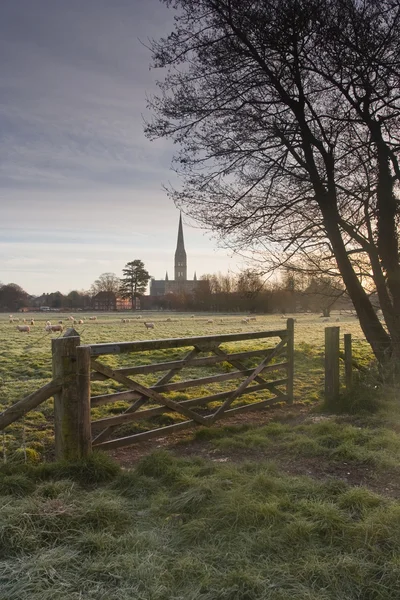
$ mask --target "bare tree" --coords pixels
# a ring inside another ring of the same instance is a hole
[[[154,66],[168,68],[164,81],[160,83],[161,93],[149,101],[156,117],[147,127],[147,136],[172,138],[180,148],[174,162],[184,181],[183,190],[170,190],[178,205],[239,249],[265,250],[275,265],[287,265],[292,258],[317,252],[334,265],[335,274],[340,274],[357,314],[366,337],[381,364],[400,352],[400,273],[397,228],[399,205],[396,194],[400,173],[397,157],[400,139],[400,57],[400,6],[397,0],[212,0],[175,0],[176,27],[169,37],[152,43]],[[359,270],[360,258],[375,287],[385,319],[386,328],[379,322]]]
[[[121,283],[120,277],[119,279],[116,274],[111,272],[107,272],[100,275],[91,286],[91,290],[92,296],[100,292],[112,292],[118,294]]]

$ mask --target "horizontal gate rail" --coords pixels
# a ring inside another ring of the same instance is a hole
[[[282,330],[257,332],[248,332],[233,334],[225,334],[214,336],[201,336],[189,338],[171,338],[156,340],[95,344],[90,345],[90,353],[92,357],[103,355],[137,352],[143,352],[149,350],[167,349],[178,348],[189,346],[201,346],[204,348],[208,345],[217,342],[218,344],[239,341],[243,341],[264,338],[277,337],[286,338],[288,334],[287,328]]]

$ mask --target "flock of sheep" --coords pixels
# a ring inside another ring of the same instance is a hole
[[[63,322],[61,319],[57,324],[53,324],[49,321],[46,321],[45,327],[45,331],[49,333],[54,332],[62,332],[64,328]],[[32,326],[35,326],[35,319],[32,318],[28,324],[27,321],[24,317],[23,321],[24,325],[17,325],[16,327],[19,332],[24,333],[30,333]],[[84,319],[77,320],[74,316],[70,316],[69,319],[71,322],[71,324],[84,324]],[[9,317],[10,323],[18,322],[19,320],[10,315]],[[90,321],[97,321],[97,317],[95,316],[89,318]]]

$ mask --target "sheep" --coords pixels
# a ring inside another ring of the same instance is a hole
[[[54,325],[48,324],[50,325],[46,325],[45,329],[48,333],[53,332],[62,332],[63,330],[63,326],[59,324],[58,325]]]
[[[51,326],[51,321],[47,320],[49,321],[46,321],[46,326]]]
[[[173,320],[171,318],[167,318],[166,320],[167,322],[171,322]]]
[[[64,321],[60,320],[59,319],[58,324],[63,324],[63,322]]]
[[[148,329],[154,329],[155,326],[153,322],[144,322],[144,326]]]
[[[191,318],[195,318],[195,315],[191,315],[190,319]]]
[[[34,319],[31,319],[30,325],[33,326],[35,323]]]
[[[209,324],[212,324],[214,322],[213,319],[211,319],[207,320],[208,325]]]
[[[81,318],[78,322],[78,324],[84,324],[84,322]]]
[[[24,325],[26,323],[26,319],[24,317],[23,321]]]
[[[70,317],[69,315],[69,319],[73,322],[75,322],[75,317],[71,315]]]
[[[129,323],[130,322],[129,319],[125,319],[127,318],[121,320],[123,324],[124,323]]]
[[[88,318],[90,319],[88,320],[95,321],[97,320],[97,316],[93,316]]]
[[[25,332],[30,333],[30,329],[29,325],[21,325],[23,326],[17,325],[16,327],[19,332]]]
[[[249,318],[244,318],[240,321],[243,323],[248,323],[249,322]]]
[[[9,315],[9,319],[12,320],[13,319],[13,315]]]

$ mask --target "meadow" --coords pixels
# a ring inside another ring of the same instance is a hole
[[[8,462],[0,466],[0,600],[107,600],[285,600],[290,597],[302,600],[397,600],[400,596],[400,414],[396,390],[379,390],[362,381],[351,396],[354,414],[327,415],[321,404],[324,327],[330,325],[315,315],[295,315],[295,405],[264,412],[264,420],[197,428],[167,450],[154,450],[123,468],[106,453],[93,453],[89,459],[75,463],[51,462],[51,401],[40,407],[7,433]],[[99,321],[76,326],[84,343],[239,332],[243,330],[282,329],[285,321],[278,316],[257,316],[257,322],[241,323],[242,316],[224,315],[196,316],[158,313],[144,317],[156,323],[155,329],[146,331],[140,318],[124,323],[114,314],[97,315]],[[51,379],[50,336],[43,331],[47,315],[38,318],[31,334],[19,334],[4,316],[0,325],[2,341],[2,399],[3,407]],[[371,357],[354,317],[334,315],[330,324],[341,326],[341,333],[353,333],[356,358],[366,365]],[[26,439],[28,463],[18,450],[23,435]],[[131,355],[122,360],[145,360],[149,357]],[[167,354],[158,352],[151,358],[164,361]],[[50,315],[52,321],[63,319],[62,314]],[[366,402],[371,394],[376,402],[369,407]],[[108,386],[107,382],[94,382],[94,386]]]
[[[253,331],[281,329],[286,327],[286,316],[276,315],[258,315],[255,322],[242,323],[243,315],[201,314],[147,312],[138,314],[94,313],[78,313],[75,318],[84,320],[84,324],[74,324],[75,329],[80,335],[82,344],[196,336]],[[13,315],[20,321],[11,323],[8,315],[0,314],[0,408],[5,408],[50,381],[52,376],[51,355],[51,338],[60,335],[45,333],[45,326],[47,319],[56,324],[60,319],[66,327],[70,326],[69,314],[51,312]],[[324,329],[328,324],[341,326],[342,333],[352,333],[355,344],[355,355],[367,360],[370,355],[357,321],[352,315],[334,313],[328,323],[317,315],[309,314],[292,315],[296,318],[295,329],[295,396],[297,401],[314,402],[318,400],[322,389]],[[6,454],[6,459],[21,458],[21,445],[25,446],[23,455],[34,461],[52,457],[53,443],[52,399],[27,414],[25,419],[8,427],[1,441],[1,451]],[[103,357],[102,361],[111,366],[133,366],[150,362],[178,359],[186,353],[186,349],[157,351],[144,354]],[[96,419],[122,412],[129,406],[125,401],[92,409],[92,418]],[[92,395],[110,393],[121,390],[116,382],[93,382]],[[186,378],[205,376],[217,372],[213,367],[185,371]],[[178,401],[201,395],[201,389],[172,393],[171,397]],[[120,426],[119,431],[124,435],[146,428],[146,424]],[[29,334],[18,332],[17,327],[25,319],[28,324],[32,318],[36,321]],[[236,343],[235,349],[258,349],[257,341]],[[226,384],[218,384],[202,392],[216,393],[227,389]],[[144,384],[154,383],[158,374],[137,378]],[[153,321],[156,328],[147,330],[143,321]],[[258,399],[257,395],[253,394],[246,398],[247,403]],[[170,415],[170,423],[177,419],[177,415]],[[91,316],[97,316],[97,321],[89,320]]]

